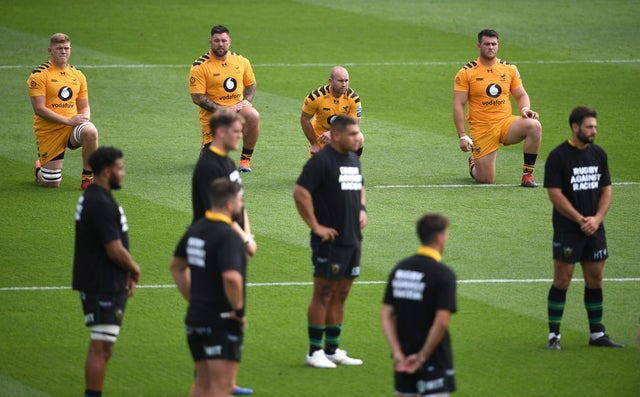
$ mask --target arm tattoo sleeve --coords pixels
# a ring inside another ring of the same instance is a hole
[[[210,112],[214,112],[217,108],[218,106],[210,99],[204,94],[194,94],[194,101],[197,105],[206,110]]]

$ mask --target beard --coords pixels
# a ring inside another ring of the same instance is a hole
[[[109,182],[109,185],[110,189],[114,190],[118,190],[122,187],[120,182],[116,176],[115,175],[111,175],[111,176],[108,182]]]
[[[214,55],[221,58],[225,56],[228,52],[228,49],[221,49],[223,48],[219,49],[213,50]]]
[[[584,144],[590,144],[594,142],[594,137],[589,137],[583,133],[581,129],[580,129],[577,134],[577,136],[578,140]]]

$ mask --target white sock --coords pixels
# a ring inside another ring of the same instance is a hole
[[[557,338],[559,341],[560,337],[560,334],[557,334],[553,332],[550,332],[548,338],[550,341],[553,338]]]
[[[591,340],[595,340],[603,336],[604,336],[604,332],[594,332],[596,333],[591,333]]]

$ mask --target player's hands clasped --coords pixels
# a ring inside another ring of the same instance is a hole
[[[90,120],[89,116],[88,116],[84,114],[77,114],[69,118],[69,125],[74,126],[80,125],[81,124]]]
[[[536,112],[527,107],[523,107],[521,110],[521,116],[524,118],[538,119],[539,118],[539,114]]]

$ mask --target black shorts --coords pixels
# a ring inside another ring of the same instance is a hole
[[[242,326],[234,320],[229,320],[238,324],[231,324],[227,326],[208,327],[204,326],[186,326],[186,333],[188,343],[194,362],[206,360],[222,359],[240,362],[243,348],[243,335]]]
[[[127,300],[128,296],[127,292],[113,294],[95,293],[90,293],[80,292],[80,296],[83,308],[85,321],[85,325],[89,327],[95,325],[114,325],[121,326]]]
[[[434,368],[426,364],[413,374],[409,374],[405,372],[395,372],[394,380],[396,392],[400,394],[414,394],[418,393],[422,396],[427,396],[440,393],[449,393],[455,391],[456,387],[455,385],[454,370],[451,369]]]
[[[360,267],[361,247],[360,243],[352,245],[335,245],[328,242],[311,241],[312,261],[314,269],[313,273],[314,277],[318,277],[330,279],[339,280],[346,278],[354,278],[359,276],[360,272]]]
[[[606,237],[604,229],[600,229],[590,237],[583,234],[554,232],[553,241],[553,259],[568,263],[585,262],[596,262],[608,259],[608,253]]]

